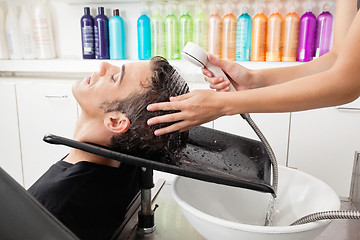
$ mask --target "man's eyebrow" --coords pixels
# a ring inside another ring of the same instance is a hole
[[[125,64],[123,64],[122,67],[120,81],[121,82],[125,74]]]

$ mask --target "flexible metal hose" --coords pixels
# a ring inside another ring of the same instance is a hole
[[[247,114],[240,114],[243,119],[245,119],[255,132],[259,138],[263,143],[265,146],[266,151],[268,154],[270,158],[272,164],[273,170],[273,188],[275,193],[273,194],[272,194],[274,198],[276,198],[278,186],[278,166],[276,158],[274,153],[270,145],[267,140],[258,127],[252,119],[249,114],[245,113]]]
[[[304,224],[321,220],[336,219],[360,219],[360,211],[324,211],[326,212],[322,212],[310,214],[301,218],[290,225],[291,226]]]

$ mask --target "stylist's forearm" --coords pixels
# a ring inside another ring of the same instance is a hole
[[[225,115],[232,115],[242,113],[256,113],[279,112],[288,112],[305,110],[324,107],[328,107],[347,103],[357,98],[360,90],[360,85],[355,82],[344,82],[339,71],[331,70],[309,76],[280,84],[267,87],[231,93],[224,95],[224,110]],[[343,70],[342,75],[346,74]],[[348,84],[351,84],[350,88]]]
[[[271,69],[253,70],[249,72],[250,74],[251,82],[253,82],[255,87],[260,87],[269,86],[286,82],[295,79],[303,77],[325,71],[330,69],[333,65],[336,60],[337,56],[336,50],[332,48],[332,51],[313,61],[296,66],[290,67],[275,68]]]

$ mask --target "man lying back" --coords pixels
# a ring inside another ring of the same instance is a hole
[[[78,141],[92,143],[104,146],[116,151],[144,157],[165,162],[171,164],[175,164],[186,145],[187,137],[187,132],[179,133],[157,137],[152,132],[160,126],[149,127],[146,122],[150,118],[167,112],[150,112],[146,110],[148,104],[157,102],[168,101],[169,97],[183,94],[189,91],[187,85],[175,69],[164,59],[160,57],[154,57],[150,61],[129,63],[119,67],[103,62],[99,71],[73,85],[73,94],[81,108],[81,115],[77,121],[73,138]],[[129,205],[138,192],[137,167],[122,163],[75,149],[71,149],[69,154],[50,168],[28,191],[55,216],[71,230],[82,239],[110,239],[116,229],[122,222]]]

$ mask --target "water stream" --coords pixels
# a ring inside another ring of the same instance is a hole
[[[268,210],[267,211],[265,219],[265,226],[273,226],[273,222],[276,210],[277,200],[277,198],[275,198],[272,196],[269,200]]]

